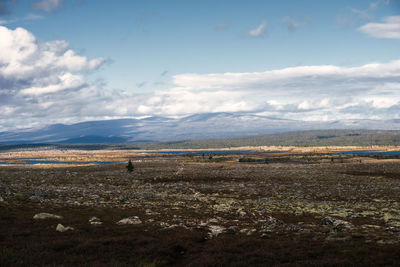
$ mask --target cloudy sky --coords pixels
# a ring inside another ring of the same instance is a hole
[[[306,120],[364,119],[400,119],[400,0],[301,0],[270,1],[258,0],[123,0],[118,1],[96,0],[0,0],[0,131],[58,123],[72,123],[81,121],[120,118],[137,118],[154,115],[177,117],[198,113],[213,112],[240,112],[280,118]]]

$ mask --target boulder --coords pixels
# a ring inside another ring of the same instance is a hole
[[[226,228],[222,226],[214,225],[210,225],[209,227],[208,225],[209,233],[207,234],[207,238],[210,239],[217,236],[222,233],[225,232]]]
[[[70,230],[74,230],[74,229],[73,227],[65,226],[61,225],[63,224],[58,224],[56,228],[56,231],[60,232],[64,232]]]
[[[33,219],[62,219],[63,217],[61,216],[48,213],[38,213],[33,216]]]
[[[127,218],[122,219],[116,223],[119,225],[133,224],[133,225],[137,224],[141,224],[143,222],[139,219],[140,218],[136,216],[132,216]]]

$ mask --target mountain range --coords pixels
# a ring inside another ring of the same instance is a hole
[[[282,119],[255,115],[232,113],[204,113],[187,116],[179,119],[158,116],[139,119],[120,119],[82,122],[70,125],[62,124],[55,124],[37,128],[21,129],[10,131],[0,132],[0,143],[55,143],[68,144],[91,143],[113,143],[136,142],[164,142],[186,140],[195,140],[215,138],[224,138],[239,137],[309,130],[351,129],[374,130],[400,130],[400,120],[347,120],[325,121],[306,121]]]

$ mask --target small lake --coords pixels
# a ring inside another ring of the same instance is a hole
[[[127,161],[68,161],[48,160],[27,159],[11,159],[13,162],[5,161],[0,161],[0,165],[26,165],[47,164],[100,164],[98,165],[109,164],[124,163]],[[19,161],[17,162],[14,161]]]
[[[109,164],[116,164],[127,163],[128,161],[129,160],[123,161],[68,161],[48,160],[44,160],[33,158],[13,158],[15,159],[4,160],[0,161],[0,166],[5,165],[9,165],[20,166],[25,165],[48,164],[50,165],[55,164],[63,164],[67,165],[74,164],[96,164],[100,165]],[[133,162],[158,161],[175,161],[184,160],[184,158],[139,158],[137,159],[132,159]]]

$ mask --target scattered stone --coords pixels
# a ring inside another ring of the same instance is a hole
[[[237,212],[241,217],[248,215],[247,214],[244,210],[240,209],[238,209]]]
[[[133,224],[132,225],[140,224],[143,222],[139,219],[140,218],[136,216],[132,216],[127,218],[122,219],[116,223],[119,225]]]
[[[271,238],[271,235],[270,235],[266,233],[262,233],[260,236],[260,237],[265,239],[270,238]]]
[[[244,228],[240,230],[239,233],[248,235],[249,236],[257,232],[257,228],[256,230],[255,228],[251,229]]]
[[[285,230],[289,231],[298,232],[302,231],[303,230],[300,226],[292,224],[289,224],[285,226]]]
[[[89,219],[89,223],[92,225],[101,225],[103,222],[97,217],[94,216]]]
[[[400,232],[400,228],[395,227],[391,226],[390,226],[386,228],[386,231],[391,232]]]
[[[226,228],[222,226],[214,225],[210,225],[209,227],[208,225],[209,231],[209,233],[207,235],[208,238],[210,239],[217,236],[222,233],[225,232]]]
[[[74,230],[74,228],[72,227],[66,226],[66,227],[61,224],[58,224],[56,228],[56,231],[60,232],[64,232],[70,230]]]
[[[1,196],[0,198],[0,202],[4,202],[4,200]]]
[[[282,221],[271,216],[269,216],[269,217],[264,225],[264,227],[269,228],[280,227],[285,225],[286,224]]]
[[[34,215],[33,219],[63,219],[63,217],[61,216],[48,213],[39,213]]]
[[[178,223],[180,224],[174,224],[167,227],[167,229],[171,229],[180,227],[186,229],[188,229],[188,227],[182,223]]]
[[[328,216],[324,218],[323,218],[321,222],[322,225],[333,226],[332,231],[336,232],[340,232],[344,230],[345,229],[349,229],[354,227],[354,225],[346,221],[338,219],[333,218],[329,216]]]
[[[210,223],[218,223],[219,222],[218,219],[214,218],[212,218],[207,221]]]
[[[146,211],[146,215],[152,215],[153,213],[150,209],[146,209],[145,213]]]
[[[161,227],[166,228],[168,228],[170,225],[168,223],[164,222],[161,222],[159,223]]]
[[[250,230],[246,228],[244,228],[242,229],[238,232],[243,234],[248,232]]]

